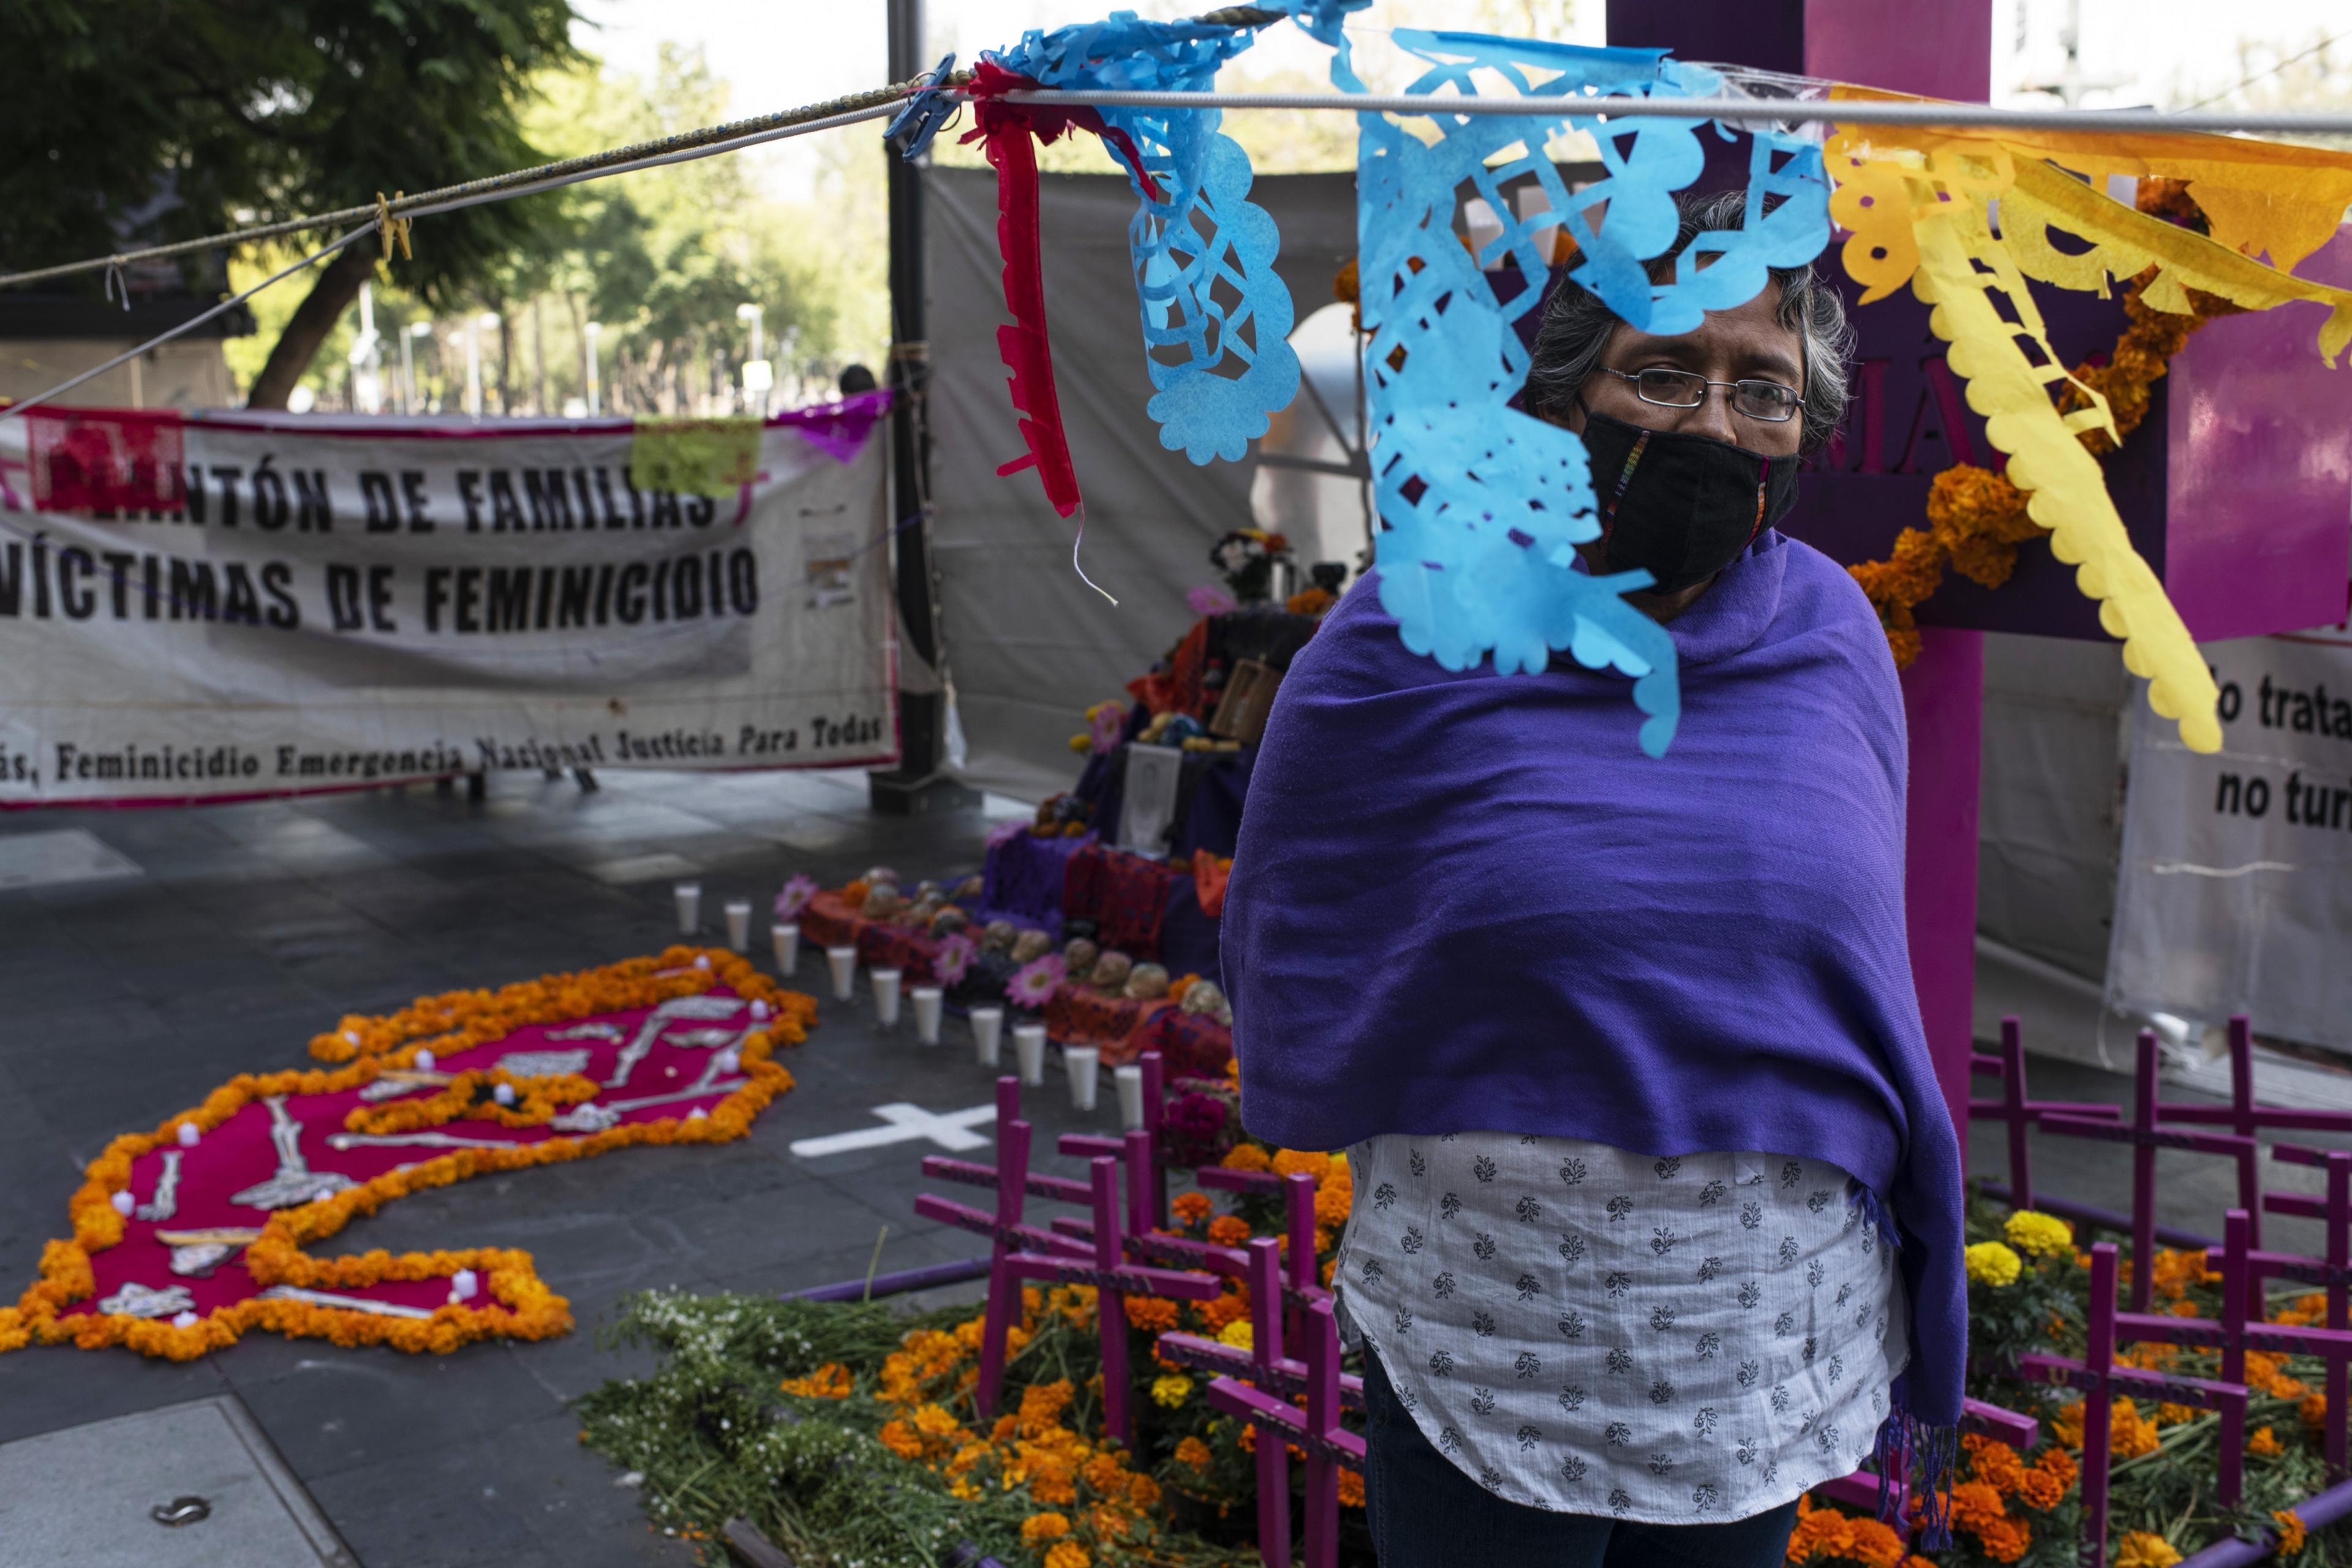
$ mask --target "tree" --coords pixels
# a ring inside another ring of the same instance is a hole
[[[21,138],[32,128],[34,154],[0,161],[0,257],[17,268],[120,249],[126,232],[184,238],[253,221],[370,203],[377,194],[436,188],[546,160],[520,127],[537,73],[573,64],[571,0],[0,0],[0,89]],[[475,283],[519,256],[559,250],[567,240],[562,203],[540,196],[436,216],[417,226],[414,261],[400,262],[402,283],[436,304],[470,297]],[[253,407],[280,407],[382,253],[372,239],[348,247],[317,273],[249,393]]]

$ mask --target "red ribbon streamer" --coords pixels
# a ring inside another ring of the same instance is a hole
[[[1027,451],[995,470],[1005,477],[1034,466],[1056,514],[1067,518],[1082,504],[1058,403],[1044,303],[1037,170],[1033,138],[1048,144],[1077,127],[1091,131],[1105,141],[1129,167],[1151,200],[1161,199],[1132,140],[1089,107],[1034,106],[1005,103],[1002,93],[1037,89],[1040,84],[1024,75],[1006,70],[983,57],[976,63],[974,79],[966,90],[973,101],[977,124],[962,140],[982,139],[985,156],[997,173],[1000,249],[1003,261],[1003,292],[1013,323],[998,329],[999,348]]]

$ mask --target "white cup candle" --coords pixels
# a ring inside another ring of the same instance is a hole
[[[699,928],[699,902],[701,891],[700,884],[694,882],[683,882],[675,885],[674,893],[680,932],[684,935],[695,935]]]
[[[779,922],[772,925],[772,938],[775,965],[780,973],[790,974],[795,972],[801,933],[797,922]]]
[[[1015,1026],[1013,1033],[1020,1081],[1025,1087],[1037,1087],[1043,1084],[1046,1034],[1045,1026],[1041,1024],[1023,1024]]]
[[[902,983],[902,972],[895,968],[877,968],[870,972],[875,1001],[877,1024],[885,1027],[895,1026],[899,1016]]]
[[[969,1016],[973,1037],[976,1065],[993,1070],[1000,1065],[1003,1013],[1001,1007],[990,1005],[971,1007]]]
[[[943,991],[938,986],[920,985],[910,988],[909,994],[912,1005],[916,1030],[919,1043],[926,1046],[936,1046],[940,1043],[943,999]]]
[[[835,999],[842,1002],[851,1001],[853,995],[856,952],[855,947],[831,947],[826,950],[826,957],[832,979]]]
[[[748,900],[731,900],[724,906],[730,946],[732,951],[741,952],[748,950],[752,906]]]
[[[1144,1096],[1143,1069],[1140,1065],[1118,1066],[1113,1070],[1118,1101],[1122,1129],[1141,1130],[1144,1121]]]
[[[1095,1110],[1097,1095],[1100,1052],[1099,1047],[1071,1045],[1064,1047],[1065,1064],[1069,1077],[1073,1106],[1077,1110],[1090,1112]]]

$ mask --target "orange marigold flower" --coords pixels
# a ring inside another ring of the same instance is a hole
[[[2280,1556],[2293,1556],[2300,1554],[2305,1544],[2305,1526],[2294,1510],[2273,1510],[2272,1516],[2279,1526],[2280,1537],[2276,1550]]]
[[[1971,1471],[1975,1479],[1988,1484],[2003,1496],[2014,1494],[2026,1470],[2022,1460],[2014,1448],[1976,1434],[1963,1434],[1961,1442],[1969,1458]]]
[[[1356,1471],[1342,1469],[1338,1476],[1338,1499],[1342,1507],[1361,1509],[1366,1505],[1363,1478]]]
[[[1224,1156],[1220,1164],[1226,1168],[1253,1171],[1265,1171],[1270,1168],[1270,1160],[1265,1151],[1257,1144],[1244,1142],[1238,1144]]]
[[[1997,1563],[2009,1563],[2017,1562],[2032,1544],[2032,1532],[2021,1521],[2007,1519],[1988,1521],[1974,1531],[1984,1553]]]
[[[2196,1419],[2201,1413],[2198,1408],[2168,1401],[2159,1403],[2153,1424],[2160,1427]]]
[[[1127,1478],[1129,1501],[1135,1509],[1143,1510],[1156,1507],[1161,1500],[1161,1489],[1157,1481],[1146,1475],[1133,1474]]]
[[[1238,1216],[1226,1215],[1211,1219],[1207,1228],[1207,1237],[1212,1244],[1223,1247],[1239,1247],[1249,1239],[1251,1233],[1248,1224]]]
[[[2079,1477],[2079,1466],[2073,1455],[2062,1447],[2053,1446],[2047,1448],[2037,1461],[2036,1468],[2057,1479],[2063,1488],[2071,1488]]]
[[[1156,1333],[1174,1331],[1178,1325],[1178,1310],[1174,1301],[1154,1297],[1129,1296],[1125,1300],[1126,1314],[1131,1326],[1137,1330]]]
[[[2006,1510],[2000,1494],[1991,1486],[1980,1480],[1958,1483],[1953,1488],[1951,1504],[1953,1522],[1957,1527],[1973,1531],[2006,1517]]]
[[[1194,1192],[1179,1194],[1171,1201],[1171,1210],[1179,1222],[1188,1226],[1199,1223],[1209,1215],[1213,1207],[1212,1202],[1204,1194]]]
[[[2326,1418],[2327,1399],[2326,1395],[2317,1394],[2305,1394],[2298,1405],[2298,1416],[2307,1427],[2316,1428],[2324,1426]]]
[[[1175,1460],[1198,1472],[1205,1469],[1212,1459],[1212,1453],[1207,1445],[1199,1437],[1188,1436],[1178,1442],[1173,1457]]]
[[[2123,1538],[2114,1560],[2114,1568],[2171,1568],[2181,1562],[2181,1555],[2164,1537],[2150,1532],[2131,1531]]]
[[[1060,1539],[1069,1533],[1070,1524],[1066,1515],[1056,1512],[1043,1512],[1031,1516],[1023,1522],[1021,1532],[1024,1542],[1034,1545]]]
[[[922,1440],[907,1422],[895,1419],[884,1425],[877,1436],[885,1447],[904,1459],[914,1460],[921,1457],[924,1446]]]
[[[804,1377],[786,1380],[780,1384],[781,1392],[808,1397],[835,1399],[846,1399],[853,1391],[853,1378],[847,1368],[840,1363],[827,1363]]]
[[[2276,1457],[2283,1452],[2283,1446],[2271,1425],[2264,1425],[2254,1431],[2247,1441],[2247,1453],[2262,1457]]]
[[[1329,1155],[1315,1152],[1283,1149],[1277,1151],[1272,1159],[1270,1167],[1274,1173],[1286,1177],[1295,1173],[1306,1173],[1320,1182],[1330,1164]]]
[[[1074,1542],[1064,1541],[1054,1545],[1045,1558],[1045,1568],[1090,1568],[1091,1559],[1087,1552]]]
[[[2021,1471],[2015,1491],[2015,1498],[2029,1510],[2048,1510],[2063,1501],[2068,1489],[2067,1483],[2048,1470],[2032,1467]]]

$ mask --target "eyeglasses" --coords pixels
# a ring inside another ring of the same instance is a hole
[[[1599,366],[1604,373],[1633,384],[1637,397],[1653,405],[1688,409],[1703,405],[1709,387],[1729,387],[1733,410],[1748,417],[1763,422],[1786,422],[1798,412],[1802,398],[1797,389],[1765,380],[1744,380],[1729,383],[1711,381],[1696,373],[1657,367],[1629,373]]]

